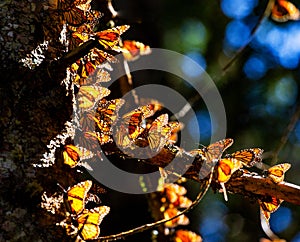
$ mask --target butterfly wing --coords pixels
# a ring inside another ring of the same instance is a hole
[[[86,110],[89,110],[93,108],[97,101],[98,101],[104,97],[109,95],[110,94],[110,90],[106,88],[97,86],[81,86],[77,95],[77,99],[79,104],[79,108]]]
[[[274,21],[281,22],[285,22],[289,20],[299,20],[300,18],[300,12],[298,8],[292,3],[288,1],[284,0],[277,0],[275,2],[271,12],[271,17]]]
[[[269,196],[267,196],[261,199],[258,199],[258,200],[262,214],[263,214],[267,222],[268,222],[270,218],[270,214],[274,212],[279,208],[281,203],[282,203],[282,200],[278,199],[275,197]]]
[[[270,178],[276,183],[279,183],[283,181],[284,179],[285,172],[291,167],[291,164],[287,163],[283,163],[274,166],[268,169],[267,173]]]
[[[129,25],[123,25],[121,26],[117,26],[117,27],[101,31],[94,34],[94,36],[102,46],[107,49],[111,49],[116,45],[118,44],[120,37],[120,35],[129,29]]]
[[[213,162],[211,161],[216,160],[220,159],[221,156],[225,150],[233,144],[233,139],[229,138],[221,140],[209,145],[209,146],[202,149],[203,154],[208,162]]]
[[[88,180],[81,182],[73,186],[67,190],[67,200],[70,205],[72,211],[70,212],[77,214],[81,213],[83,211],[85,203],[85,199],[87,195],[87,194],[90,189],[92,185],[92,181]]]
[[[109,207],[105,206],[100,206],[89,210],[85,209],[78,217],[77,219],[78,225],[78,229],[80,233],[80,236],[85,240],[90,240],[95,239],[99,236],[100,232],[100,230],[99,226],[105,216],[109,213],[110,209]]]
[[[257,162],[261,162],[261,156],[263,152],[263,150],[259,148],[253,148],[251,149],[244,149],[225,156],[225,157],[232,158],[236,159],[243,163],[243,165],[248,166],[246,167],[251,167]]]
[[[75,167],[78,163],[80,159],[80,154],[79,156],[80,151],[79,150],[76,146],[72,145],[65,145],[64,148],[63,154],[64,162],[65,164],[70,166],[71,168]]]

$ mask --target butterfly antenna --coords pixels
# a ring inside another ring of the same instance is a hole
[[[58,183],[57,182],[57,186],[61,188],[61,189],[64,193],[68,193],[67,192],[63,186],[62,186]]]

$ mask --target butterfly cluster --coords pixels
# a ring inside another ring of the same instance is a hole
[[[160,202],[160,206],[159,211],[162,215],[164,219],[168,219],[173,217],[179,214],[182,209],[190,207],[192,205],[192,201],[186,196],[187,191],[185,187],[180,184],[170,183],[166,183],[158,189],[157,194]],[[184,242],[190,242],[194,241],[198,242],[202,241],[201,236],[191,231],[183,229],[179,229],[177,228],[189,224],[189,218],[183,214],[178,217],[171,220],[163,224],[165,228],[164,234],[171,237],[171,241]]]
[[[67,234],[75,237],[79,237],[84,240],[91,240],[95,239],[99,236],[100,232],[99,226],[104,218],[110,211],[110,207],[106,206],[96,206],[92,208],[87,209],[86,206],[89,200],[88,197],[90,195],[89,192],[92,186],[92,181],[86,180],[75,185],[71,187],[66,191],[64,191],[64,195],[65,205],[70,214],[66,219],[59,223],[59,225],[65,228]]]

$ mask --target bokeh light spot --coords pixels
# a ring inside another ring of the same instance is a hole
[[[239,19],[243,18],[247,16],[251,13],[258,2],[257,0],[222,0],[221,3],[221,8],[224,13],[227,17],[238,19]]]
[[[265,74],[267,70],[267,66],[265,61],[262,57],[255,55],[252,56],[251,55],[244,65],[243,70],[247,77],[248,78],[252,80],[257,80],[263,77]]]
[[[232,49],[236,49],[241,47],[246,44],[249,40],[250,36],[250,28],[246,24],[241,21],[237,20],[233,21],[231,21],[227,26],[226,28],[225,39],[226,44],[224,45],[229,45]]]
[[[206,67],[206,62],[204,58],[200,53],[196,52],[190,52],[185,55],[193,60],[203,68],[193,68],[190,64],[190,60],[189,62],[188,58],[183,58],[181,65],[181,68],[184,74],[190,77],[196,77],[201,75],[205,69]]]

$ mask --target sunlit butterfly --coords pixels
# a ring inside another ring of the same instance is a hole
[[[216,161],[220,159],[224,151],[233,144],[233,139],[229,138],[228,138],[216,142],[208,146],[201,149],[193,150],[189,152],[193,155],[201,155],[203,159],[204,159],[209,163]]]
[[[276,183],[278,183],[283,182],[284,178],[285,172],[287,172],[291,166],[291,164],[287,163],[283,163],[270,167],[266,172],[265,170],[266,175],[270,178]]]
[[[69,188],[66,193],[67,195],[67,203],[69,204],[72,214],[77,214],[81,213],[84,209],[86,196],[92,185],[92,181],[88,180],[81,182]]]
[[[277,199],[276,197],[270,196],[266,196],[266,197],[259,199],[258,200],[260,207],[261,212],[264,216],[267,222],[268,222],[270,218],[270,214],[276,211],[280,206],[283,200]]]
[[[83,2],[83,4],[88,1],[77,1],[63,0],[59,0],[58,3],[58,9],[60,13],[61,11],[64,21],[65,21],[70,25],[75,26],[79,26],[84,23],[87,19],[85,15],[85,11],[83,10],[78,8],[77,6],[80,5],[80,2]],[[87,7],[89,5],[88,3]]]
[[[153,115],[153,112],[148,105],[144,106],[141,106],[138,108],[130,112],[123,115],[119,123],[117,123],[116,138],[116,143],[121,146],[124,147],[129,147],[132,142],[145,130],[145,126],[143,124],[146,118],[147,118]]]
[[[259,148],[253,148],[249,149],[244,149],[239,151],[233,152],[235,153],[225,155],[226,158],[233,158],[240,161],[242,164],[248,167],[252,167],[256,162],[261,162],[261,156],[263,152],[263,150]]]
[[[122,46],[122,48],[126,50],[123,53],[124,58],[128,61],[133,61],[139,58],[139,56],[144,55],[150,54],[151,52],[151,51],[150,47],[140,42],[131,40],[124,40]]]
[[[124,103],[125,101],[122,99],[117,99],[109,100],[109,101],[103,98],[99,101],[98,106],[95,113],[96,123],[100,131],[106,132],[107,133],[111,133],[111,129],[112,125],[114,125],[117,119],[119,110]]]
[[[217,174],[217,179],[220,184],[221,185],[223,190],[224,196],[225,201],[229,201],[228,200],[226,189],[224,184],[230,179],[232,174],[237,170],[242,167],[242,165],[241,161],[238,160],[233,158],[224,158],[219,160],[216,166]]]
[[[288,1],[284,0],[276,0],[272,9],[271,13],[271,17],[274,21],[281,22],[285,22],[289,20],[299,20],[300,18],[300,12],[298,8],[292,3]]]
[[[71,65],[71,72],[76,74],[75,75],[73,82],[76,84],[83,85],[89,85],[89,83],[97,83],[102,81],[103,82],[110,80],[110,76],[105,70],[101,71],[99,70],[95,73],[96,69],[102,65],[103,63],[107,61],[111,63],[116,63],[117,59],[113,56],[103,51],[96,48],[93,48],[88,54],[77,61]],[[101,76],[104,75],[106,76]]]
[[[100,206],[92,209],[86,209],[77,217],[76,221],[78,224],[78,230],[80,237],[84,240],[91,240],[95,239],[99,236],[100,232],[100,228],[99,226],[101,223],[104,217],[109,213],[110,209],[108,206]]]
[[[93,157],[93,153],[90,151],[82,147],[78,147],[70,144],[71,145],[65,145],[64,147],[63,156],[64,160],[64,164],[68,165],[72,168],[73,168],[79,164],[77,163],[81,160],[88,159]]]
[[[187,216],[183,214],[178,217],[166,222],[164,225],[169,228],[173,228],[179,225],[185,225],[189,224],[189,220]],[[165,219],[169,219],[179,214],[181,212],[178,209],[174,208],[168,208],[163,212],[164,218]]]
[[[77,97],[79,108],[86,110],[88,110],[92,109],[99,100],[109,95],[110,94],[110,90],[106,88],[97,86],[81,86],[77,95]]]
[[[149,145],[152,150],[160,150],[166,143],[170,137],[171,135],[172,130],[176,129],[180,123],[176,122],[172,122],[168,123],[168,115],[166,114],[162,114],[152,122],[151,126],[148,131],[147,140],[148,138]]]
[[[120,35],[129,29],[129,25],[121,25],[123,26],[119,26],[109,29],[98,32],[97,32],[93,35],[103,47],[107,49],[111,49],[116,45],[117,45],[120,39]]]
[[[202,240],[201,236],[191,231],[182,229],[178,229],[180,230],[176,230],[173,242],[202,242]]]

